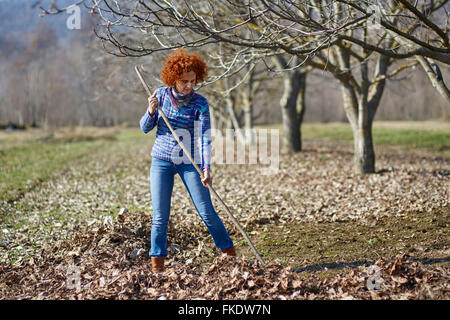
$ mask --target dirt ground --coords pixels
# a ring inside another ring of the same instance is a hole
[[[152,273],[148,255],[151,224],[151,202],[148,183],[150,146],[120,144],[79,161],[78,165],[64,171],[13,201],[2,204],[3,210],[16,221],[14,226],[3,225],[1,236],[0,295],[2,299],[303,299],[450,299],[449,186],[449,159],[434,155],[409,154],[395,149],[383,148],[377,150],[377,173],[362,177],[353,174],[351,145],[305,139],[302,153],[281,155],[279,172],[263,176],[260,165],[216,165],[212,172],[214,186],[248,233],[267,264],[259,264],[247,243],[215,199],[213,204],[229,230],[238,250],[238,258],[221,256],[192,204],[181,180],[177,176],[172,199],[172,210],[168,236],[169,255],[164,274]]]

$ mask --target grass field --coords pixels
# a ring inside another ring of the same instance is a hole
[[[52,176],[67,169],[83,160],[86,156],[117,144],[127,144],[132,141],[142,141],[146,138],[138,130],[113,128],[104,129],[94,128],[65,128],[53,131],[46,131],[35,128],[25,132],[0,132],[0,201],[11,201],[33,188],[41,182],[46,181]]]
[[[311,277],[330,278],[349,268],[365,266],[381,257],[388,258],[405,253],[424,263],[449,267],[449,169],[450,131],[446,123],[393,123],[391,128],[385,122],[374,126],[375,147],[381,150],[377,155],[379,166],[390,169],[383,173],[361,177],[353,176],[351,165],[352,132],[346,124],[304,124],[302,131],[308,151],[282,157],[280,173],[276,176],[260,176],[254,167],[219,165],[213,168],[216,188],[233,209],[266,260],[295,268],[304,279]],[[36,129],[23,132],[0,132],[0,260],[3,265],[21,265],[42,250],[59,251],[62,241],[74,243],[98,221],[115,220],[121,208],[126,208],[135,223],[140,224],[139,217],[147,217],[151,212],[149,205],[148,172],[154,132],[145,135],[138,129],[116,128],[64,128],[52,132]],[[201,266],[212,262],[217,252],[198,218],[181,182],[177,180],[172,201],[174,230],[169,231],[169,243],[173,257],[170,263],[175,266],[179,259]],[[252,252],[239,232],[233,226],[217,203],[216,208],[230,229],[241,256],[252,257]],[[142,255],[148,250],[149,225],[141,225],[136,238],[127,238],[132,244],[141,243],[145,246]],[[82,249],[75,247],[70,252]]]
[[[373,131],[372,131],[375,147],[380,146],[392,146],[401,147],[405,149],[417,148],[421,152],[428,151],[433,152],[437,152],[446,157],[450,156],[450,122],[434,122],[430,121],[426,122],[385,122],[374,122]],[[302,137],[305,139],[323,139],[333,141],[339,141],[351,143],[353,140],[353,134],[349,123],[327,123],[323,124],[313,123],[306,123],[302,125]],[[272,125],[270,126],[260,126],[266,128],[279,129],[282,135],[282,129],[281,125]]]
[[[106,148],[114,144],[127,144],[131,142],[137,145],[150,143],[147,137],[153,137],[151,132],[148,136],[143,135],[138,129],[120,129],[76,128],[71,130],[66,128],[51,132],[34,129],[29,132],[0,132],[0,201],[13,199],[34,187],[37,183],[47,180],[54,173],[69,167],[90,153]],[[390,129],[384,121],[379,127],[375,122],[373,133],[375,146],[399,146],[405,149],[413,148],[438,154],[446,157],[450,157],[450,124],[427,122],[424,126],[413,122],[394,122]],[[303,124],[302,133],[304,139],[321,139],[349,143],[353,140],[352,132],[348,124],[333,123],[329,124]],[[282,135],[281,125],[263,126],[265,128],[279,129]]]

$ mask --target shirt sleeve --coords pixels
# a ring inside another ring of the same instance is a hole
[[[152,130],[155,126],[157,124],[158,116],[158,109],[156,109],[153,115],[150,115],[147,109],[144,115],[141,117],[140,122],[140,126],[142,131],[146,134]],[[157,92],[156,96],[158,99],[158,101],[161,101],[160,96],[160,90],[157,90]]]
[[[210,115],[208,102],[205,100],[204,104],[201,109],[199,116],[199,120],[201,125],[201,137],[200,141],[201,145],[201,169],[203,170],[207,169],[210,170],[211,164],[211,152],[212,148],[211,139],[211,132]]]

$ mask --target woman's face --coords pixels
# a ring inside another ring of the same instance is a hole
[[[189,94],[192,90],[196,83],[196,74],[194,71],[190,71],[185,73],[175,82],[176,90],[180,93],[185,94]]]

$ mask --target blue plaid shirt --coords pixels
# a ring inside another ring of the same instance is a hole
[[[175,131],[187,150],[191,150],[191,155],[195,162],[203,170],[210,169],[211,159],[211,134],[209,106],[206,98],[195,92],[190,102],[184,106],[179,106],[173,105],[168,93],[169,87],[161,87],[156,90],[156,95],[160,106]],[[140,127],[145,134],[149,132],[157,125],[156,139],[152,149],[151,156],[160,159],[173,162],[177,164],[182,163],[190,163],[189,159],[184,154],[158,110],[157,108],[152,117],[147,110],[140,120]]]

